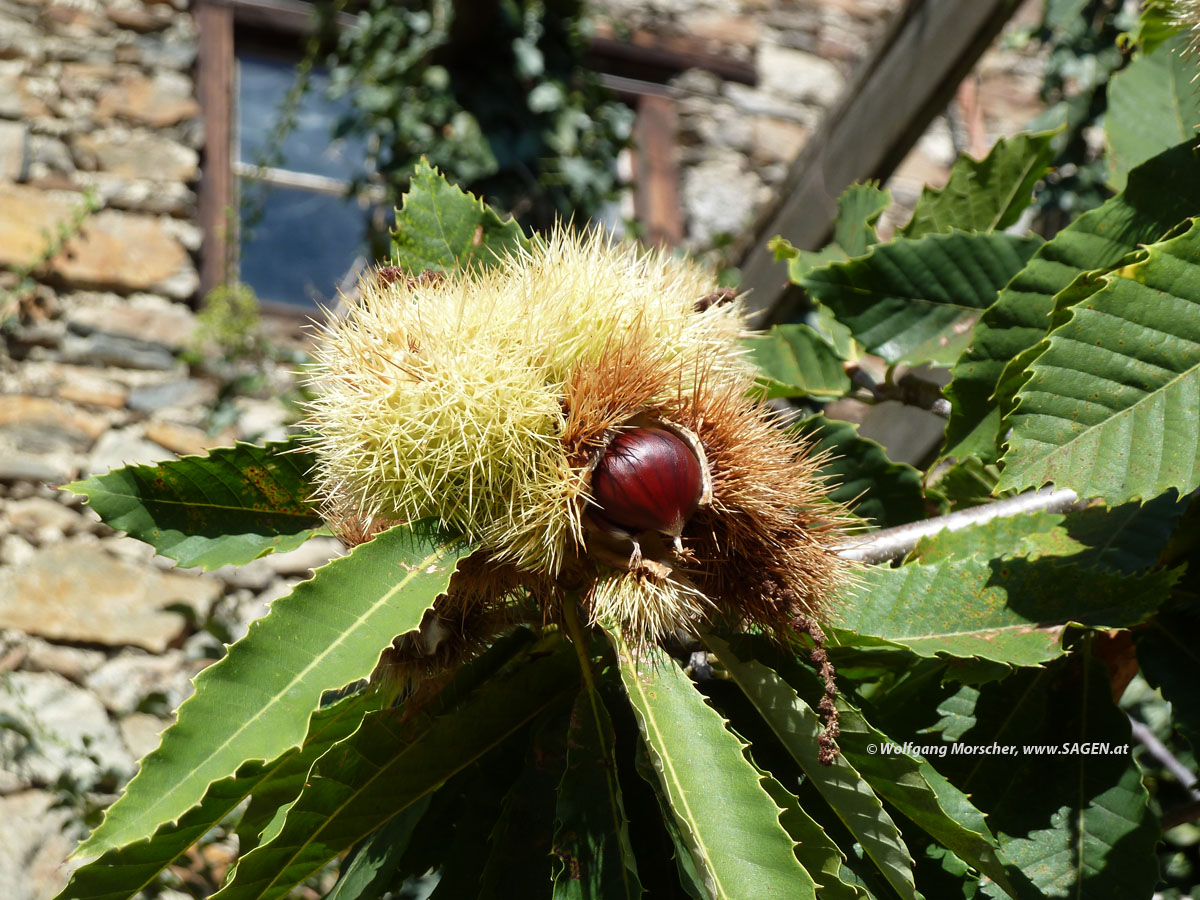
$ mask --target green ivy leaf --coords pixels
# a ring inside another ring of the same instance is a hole
[[[1031,203],[1033,187],[1050,166],[1054,153],[1051,143],[1057,132],[1043,132],[1035,134],[1023,134],[998,140],[984,159],[978,161],[962,155],[955,163],[945,187],[940,190],[926,186],[917,202],[911,219],[899,233],[911,239],[930,233],[944,233],[952,231],[987,232],[1004,229],[1016,222],[1021,212]]]
[[[762,373],[757,382],[759,386],[758,394],[765,399],[784,397],[812,397],[819,400],[829,400],[841,397],[850,391],[851,383],[840,358],[825,338],[806,324],[774,325],[768,332],[747,339],[751,359]]]
[[[810,440],[813,452],[827,452],[831,455],[820,471],[834,486],[829,496],[833,501],[850,504],[857,515],[871,520],[880,527],[891,527],[925,518],[926,510],[919,471],[908,465],[891,461],[880,444],[858,435],[856,426],[849,423],[828,419],[819,414],[803,420],[790,427],[789,431]]]
[[[1142,244],[1160,240],[1180,222],[1200,208],[1200,164],[1193,141],[1167,151],[1131,171],[1126,190],[1097,209],[1085,213],[1041,247],[1021,272],[1005,287],[975,327],[970,345],[954,366],[946,395],[951,402],[951,415],[947,425],[945,456],[979,455],[985,462],[996,462],[1003,401],[991,401],[1010,363],[1018,375],[1025,367],[1024,359],[1019,365],[1012,361],[1041,341],[1049,328],[1056,295],[1083,273],[1113,267]]]
[[[214,450],[204,457],[192,456],[161,464],[129,466],[63,486],[65,490],[84,496],[106,524],[146,543],[184,567],[198,566],[207,571],[226,565],[241,565],[272,551],[285,552],[301,545],[324,525],[311,501],[312,486],[308,476],[315,458],[297,439],[260,446],[244,443]]]
[[[252,624],[247,635],[229,648],[228,655],[196,677],[194,694],[180,706],[176,722],[164,733],[160,747],[143,759],[140,770],[77,854],[100,853],[150,836],[161,823],[178,818],[200,801],[214,781],[227,777],[250,760],[274,759],[302,742],[323,693],[368,676],[393,637],[415,630],[439,593],[445,590],[455,563],[471,551],[459,540],[417,533],[399,525],[318,570],[289,595],[274,601],[268,615]]]
[[[382,824],[439,789],[443,783],[484,756],[547,711],[559,705],[577,690],[578,667],[573,650],[556,636],[532,648],[501,673],[493,677],[455,709],[433,719],[426,727],[391,709],[368,715],[356,733],[329,751],[315,767],[302,794],[292,806],[278,835],[241,858],[234,877],[213,900],[278,900]]]
[[[608,632],[617,650],[620,673],[656,772],[692,858],[713,900],[753,897],[815,898],[815,883],[794,856],[791,839],[779,823],[780,811],[761,785],[759,775],[743,754],[742,742],[726,729],[722,717],[705,702],[675,661],[656,648],[650,648],[639,661],[617,633]]]
[[[1183,52],[1192,37],[1186,31],[1159,45],[1151,52],[1140,53],[1127,67],[1111,76],[1107,89],[1107,107],[1104,124],[1107,145],[1108,183],[1115,192],[1124,188],[1130,169],[1183,141],[1193,140],[1200,121],[1200,87],[1195,82],[1195,60]]]
[[[1104,286],[1071,308],[1068,322],[1051,332],[1030,371],[1030,378],[1018,392],[1011,422],[1013,428],[998,487],[1003,490],[1035,487],[1050,482],[1076,491],[1081,497],[1101,497],[1111,506],[1137,499],[1149,499],[1174,488],[1185,494],[1200,486],[1200,330],[1200,228],[1194,223],[1184,235],[1149,247],[1146,259],[1104,277]]]
[[[447,272],[460,268],[488,267],[498,259],[529,247],[529,243],[515,219],[503,220],[481,200],[449,183],[438,169],[423,158],[417,164],[407,192],[397,213],[397,223],[393,233],[393,258],[396,265],[413,274],[428,270]]]
[[[899,831],[871,787],[844,756],[839,756],[832,765],[825,765],[818,760],[818,741],[822,728],[816,713],[776,672],[756,660],[741,660],[726,642],[710,634],[703,637],[704,642],[714,653],[851,833],[886,880],[901,897],[911,900],[920,897],[914,884],[912,870],[914,863]]]
[[[1167,597],[1178,573],[1162,571],[1139,577],[1124,577],[1107,572],[1057,565],[1054,560],[994,559],[949,558],[932,565],[913,563],[896,568],[870,567],[860,574],[857,584],[841,593],[837,602],[839,636],[845,634],[846,640],[902,647],[924,657],[980,658],[1017,666],[1035,666],[1062,655],[1062,635],[1070,622],[1097,628],[1127,627],[1144,621]]]
[[[982,311],[996,300],[997,293],[1023,266],[1036,249],[1041,238],[1020,238],[1001,233],[979,234],[952,232],[876,245],[864,257],[811,270],[798,281],[816,299],[828,307],[866,349],[892,363],[950,365],[970,341],[971,327]]]

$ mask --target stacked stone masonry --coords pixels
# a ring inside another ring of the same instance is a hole
[[[0,493],[0,713],[24,724],[26,732],[0,728],[0,893],[10,900],[49,900],[66,881],[66,854],[86,829],[81,818],[129,777],[190,689],[190,678],[313,567],[341,551],[337,542],[316,539],[290,555],[270,556],[235,570],[204,574],[181,570],[105,526],[75,497],[52,486],[126,464],[159,461],[234,441],[282,438],[295,415],[276,400],[295,383],[290,364],[266,362],[259,396],[224,397],[220,380],[189,367],[180,357],[193,338],[202,236],[196,221],[203,132],[194,80],[198,35],[188,0],[0,0]],[[900,0],[605,0],[596,6],[602,30],[634,40],[687,37],[711,53],[754,64],[759,83],[744,85],[698,69],[680,74],[669,86],[679,113],[678,152],[687,247],[703,252],[744,228],[769,199]],[[980,83],[1002,86],[984,110],[989,136],[1016,131],[1035,110],[1038,59],[1025,54],[991,53],[980,66]],[[893,180],[897,197],[915,199],[917,179],[939,181],[961,142],[951,117],[936,124]]]

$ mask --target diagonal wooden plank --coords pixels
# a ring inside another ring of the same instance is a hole
[[[800,249],[818,249],[830,235],[838,194],[853,181],[869,178],[885,179],[902,160],[936,114],[944,108],[963,79],[1017,8],[1020,0],[909,0],[872,54],[862,62],[858,75],[793,164],[775,204],[764,211],[749,235],[748,246],[740,262],[742,290],[752,290],[747,302],[757,328],[788,319],[795,294],[787,291],[787,272],[766,248],[767,240],[780,233]]]

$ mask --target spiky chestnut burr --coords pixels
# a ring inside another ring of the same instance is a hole
[[[745,326],[741,305],[699,268],[668,256],[560,230],[492,266],[413,278],[388,271],[367,275],[345,317],[327,324],[321,342],[315,400],[309,404],[319,497],[336,531],[366,539],[387,524],[433,518],[477,545],[481,566],[454,582],[434,607],[441,621],[463,636],[488,631],[493,608],[544,621],[559,619],[564,592],[576,593],[590,619],[612,621],[635,643],[652,641],[715,617],[792,635],[796,613],[812,614],[844,577],[846,566],[833,552],[846,520],[843,509],[828,502],[815,460],[800,441],[779,429],[748,395],[755,381],[740,342]],[[630,442],[652,444],[682,467],[663,500],[648,490],[634,509],[602,483],[621,466]],[[765,583],[782,586],[776,593],[748,587]],[[703,487],[695,497],[696,468]]]

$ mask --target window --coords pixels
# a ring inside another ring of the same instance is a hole
[[[350,196],[351,182],[363,177],[366,146],[360,138],[331,139],[332,129],[347,107],[327,99],[327,78],[322,72],[311,73],[308,89],[298,100],[290,125],[281,141],[275,136],[281,108],[296,80],[296,58],[269,51],[237,47],[235,165],[239,217],[237,262],[239,279],[251,287],[261,300],[302,305],[307,308],[336,301],[336,288],[347,289],[370,256],[368,229],[373,218],[382,219],[381,211],[371,209],[367,195]]]

